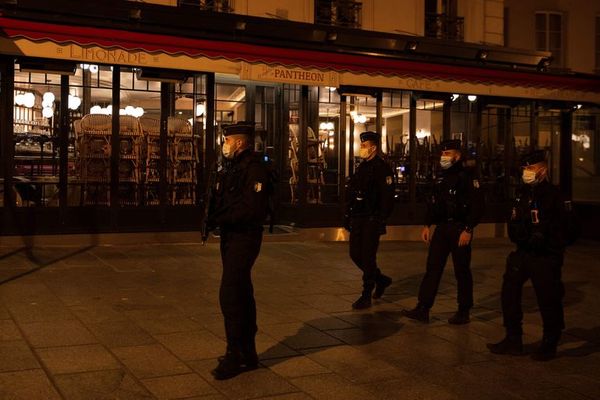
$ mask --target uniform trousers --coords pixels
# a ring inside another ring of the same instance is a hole
[[[356,216],[351,218],[351,229],[349,242],[351,259],[363,273],[363,286],[365,290],[371,290],[375,286],[377,279],[381,274],[376,262],[376,256],[382,231],[382,224],[377,218],[365,216]]]
[[[464,224],[453,222],[446,222],[437,225],[431,238],[426,266],[426,273],[421,283],[418,297],[419,303],[422,307],[429,309],[433,306],[448,256],[452,254],[455,276],[457,283],[457,300],[460,310],[467,311],[473,306],[473,281],[470,267],[471,255],[471,244],[464,246],[458,246],[459,237],[463,230]]]
[[[221,233],[220,247],[223,267],[219,297],[221,310],[224,318],[228,349],[233,350],[238,350],[243,352],[254,351],[254,339],[257,331],[256,318],[256,307],[251,276],[251,271],[260,250],[262,239],[262,227],[256,228],[230,230],[222,228]]]
[[[522,306],[522,288],[527,280],[531,279],[537,299],[539,309],[542,317],[545,336],[559,335],[565,326],[563,307],[564,287],[561,277],[562,271],[563,256],[559,254],[541,254],[531,251],[520,249],[509,254],[507,258],[506,269],[504,276],[501,296],[504,324],[508,335],[517,336],[522,334],[522,321],[523,317]]]

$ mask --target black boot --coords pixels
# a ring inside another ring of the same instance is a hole
[[[470,321],[470,315],[469,310],[460,310],[460,309],[447,321],[451,324],[457,325],[468,324]]]
[[[429,323],[429,309],[424,307],[421,305],[417,305],[414,309],[410,310],[402,310],[402,314],[407,317],[414,320],[425,323]]]
[[[391,278],[382,274],[380,274],[376,281],[375,291],[374,292],[372,298],[377,299],[381,298],[384,293],[385,289],[390,286],[392,282]]]
[[[257,368],[257,362],[253,364],[250,360],[246,360],[239,351],[231,350],[228,349],[225,355],[219,358],[217,367],[211,371],[212,374],[216,380],[224,380],[232,378],[244,372],[252,370]]]
[[[352,308],[357,310],[361,309],[365,309],[371,307],[372,304],[371,299],[371,294],[373,290],[373,286],[369,286],[364,288],[362,293],[360,297],[352,304]]]
[[[531,358],[537,361],[548,361],[556,357],[556,355],[559,339],[560,341],[560,334],[556,335],[549,335],[545,334],[542,343],[538,349],[532,354]]]
[[[507,335],[503,340],[499,342],[494,344],[490,343],[487,344],[488,349],[494,354],[513,355],[521,355],[523,352],[522,335]]]
[[[251,336],[245,339],[241,354],[243,362],[249,367],[253,369],[258,367],[258,361],[259,361],[256,349],[255,340],[255,335],[251,335]]]

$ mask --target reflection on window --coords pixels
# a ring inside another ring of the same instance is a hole
[[[560,142],[561,120],[561,116],[560,112],[552,111],[543,111],[539,113],[538,125],[537,148],[545,151],[549,167],[549,174],[552,183],[559,184],[560,174]]]
[[[310,89],[309,114],[309,123],[307,135],[307,154],[308,158],[307,173],[307,202],[319,204],[337,203],[339,199],[338,186],[339,153],[340,99],[339,95],[333,87],[314,87]]]
[[[383,92],[382,99],[382,115],[383,119],[382,128],[382,149],[387,155],[387,159],[395,171],[397,184],[396,191],[396,197],[398,201],[405,202],[409,202],[409,176],[410,172],[409,149],[409,127],[410,95],[408,92],[398,91]]]
[[[416,193],[417,201],[423,201],[429,192],[431,183],[440,171],[439,162],[440,152],[439,145],[443,138],[443,100],[438,100],[425,99],[416,101],[416,148],[414,149],[416,160]]]
[[[507,141],[510,137],[510,107],[496,106],[491,105],[482,110],[482,128],[479,155],[479,170],[480,174],[479,179],[486,192],[488,203],[495,203],[506,201],[506,178],[505,149]]]
[[[287,106],[288,114],[288,137],[289,143],[287,161],[284,179],[289,183],[289,191],[283,190],[282,200],[287,201],[293,204],[297,203],[299,199],[298,187],[300,180],[299,170],[300,160],[300,133],[299,128],[300,118],[299,114],[300,92],[300,85],[283,85],[283,92],[284,102]],[[289,197],[285,195],[289,193]]]
[[[58,184],[59,176],[59,158],[58,135],[59,120],[58,115],[61,102],[60,93],[60,75],[31,72],[22,72],[16,64],[15,69],[14,98],[13,114],[14,120],[13,131],[14,153],[14,185],[12,189],[15,193],[17,206],[43,206],[54,207],[58,206],[59,192]]]
[[[600,113],[600,109],[583,109],[574,113],[573,122],[572,147],[573,183],[573,199],[578,201],[589,202],[600,202],[600,144],[598,139],[600,136],[600,127],[599,123]]]
[[[110,206],[111,146],[112,124],[112,70],[107,66],[80,64],[77,69],[76,74],[69,79],[69,93],[81,99],[80,106],[69,111],[70,129],[69,145],[68,202],[68,206]]]

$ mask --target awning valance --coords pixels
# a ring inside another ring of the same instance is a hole
[[[149,53],[160,53],[236,61],[293,67],[312,68],[326,71],[349,72],[360,74],[419,78],[477,84],[503,85],[503,86],[591,92],[600,92],[600,79],[587,77],[504,70],[481,67],[475,67],[429,63],[378,56],[336,53],[332,52],[278,47],[226,41],[207,40],[203,39],[84,26],[70,26],[4,17],[0,17],[0,27],[4,37],[16,39],[23,38],[34,41],[50,41],[62,44],[72,43],[81,46],[99,46],[103,48],[117,48],[129,51],[143,51]],[[180,67],[185,70],[185,64]]]

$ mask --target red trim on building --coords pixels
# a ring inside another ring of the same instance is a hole
[[[214,59],[224,58],[228,60],[255,63],[278,64],[288,66],[371,74],[392,75],[404,77],[425,78],[464,82],[567,90],[600,91],[600,79],[590,79],[530,72],[517,72],[485,68],[427,63],[371,56],[344,54],[320,51],[264,46],[234,42],[208,40],[112,29],[77,26],[70,26],[0,17],[0,28],[8,38],[17,38],[21,37],[36,41],[49,40],[58,43],[73,43],[84,46],[89,45],[96,45],[106,48],[119,48],[130,51],[137,50],[148,52],[162,52],[170,54],[183,54],[194,57],[202,56]]]

